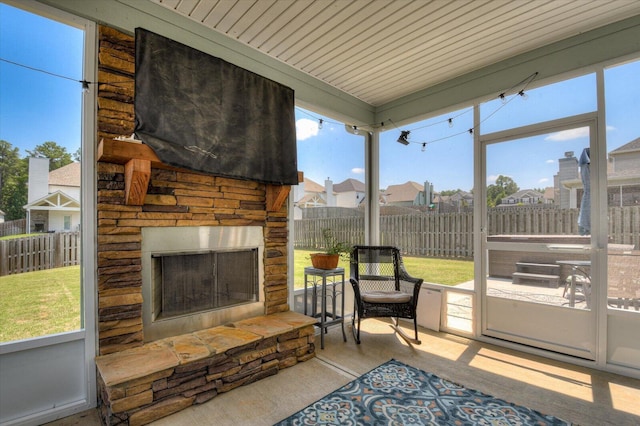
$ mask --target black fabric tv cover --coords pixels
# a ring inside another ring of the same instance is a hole
[[[276,184],[297,185],[297,158],[293,90],[273,81],[187,46],[143,29],[136,28],[135,129],[136,136],[151,147],[163,162],[174,166],[223,176]]]

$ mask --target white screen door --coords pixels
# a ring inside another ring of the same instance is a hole
[[[597,284],[591,280],[592,245],[589,225],[591,206],[589,201],[590,189],[589,160],[590,148],[595,137],[595,120],[587,115],[482,136],[483,174],[483,199],[487,207],[483,219],[483,263],[486,267],[482,287],[482,334],[518,343],[589,359],[595,359],[596,312]],[[568,133],[581,136],[577,138],[562,138]],[[531,182],[539,182],[539,186],[523,185]]]

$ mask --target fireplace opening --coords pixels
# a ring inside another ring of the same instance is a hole
[[[142,227],[141,255],[142,277],[142,312],[144,341],[148,342],[227,324],[264,314],[264,239],[262,226],[197,226],[193,227]]]
[[[154,320],[159,320],[258,301],[258,249],[251,249],[224,251],[212,251],[200,253],[178,253],[156,254],[152,256],[153,269],[154,307]]]

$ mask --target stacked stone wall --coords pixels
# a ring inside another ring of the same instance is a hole
[[[144,226],[162,227],[199,226],[259,226],[263,228],[265,242],[264,259],[265,314],[288,311],[287,268],[287,242],[288,234],[286,205],[276,212],[266,211],[265,184],[190,172],[153,168],[147,193],[142,206],[125,205],[124,165],[98,161],[97,167],[98,263],[98,310],[99,354],[106,354],[140,346],[145,342],[142,318],[141,231]],[[133,36],[105,26],[99,26],[98,140],[132,135],[134,127],[135,44]]]

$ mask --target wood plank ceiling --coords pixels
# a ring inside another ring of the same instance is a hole
[[[640,0],[391,0],[150,0],[277,59],[374,106],[379,106],[409,94],[513,56],[640,13]]]

